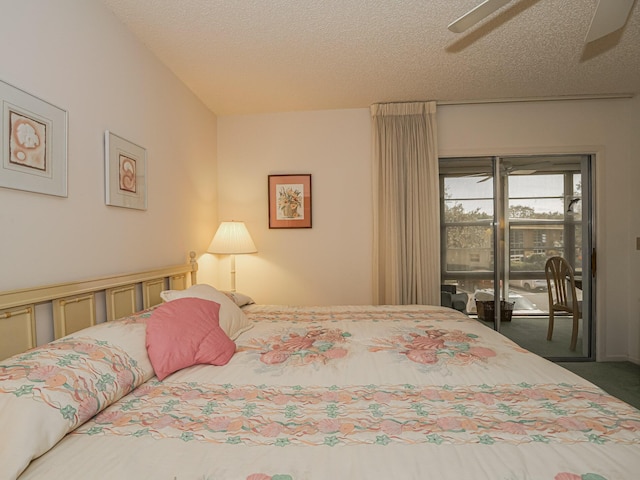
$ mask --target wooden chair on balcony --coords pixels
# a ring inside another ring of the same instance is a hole
[[[568,313],[572,315],[573,323],[570,347],[570,351],[575,351],[577,343],[579,321],[582,317],[582,302],[577,300],[576,291],[576,283],[573,269],[565,259],[559,256],[549,257],[545,265],[545,270],[549,299],[549,321],[547,337],[548,342],[552,339],[554,324],[554,317],[556,312]]]

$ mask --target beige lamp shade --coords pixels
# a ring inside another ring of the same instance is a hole
[[[236,275],[235,254],[241,254],[256,253],[257,249],[244,223],[231,221],[232,222],[222,222],[219,227],[207,251],[214,254],[224,254],[231,255],[230,263],[231,283],[231,291],[236,292]]]
[[[207,251],[216,254],[241,254],[256,253],[257,249],[244,223],[232,221],[230,222],[222,222],[219,227]]]

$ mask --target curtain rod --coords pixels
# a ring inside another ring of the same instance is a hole
[[[616,94],[594,94],[576,95],[541,97],[508,98],[500,99],[471,100],[453,101],[436,101],[436,105],[461,105],[480,104],[503,103],[517,103],[532,102],[555,101],[582,100],[618,99],[627,99],[632,98],[636,95],[632,93],[620,93]]]

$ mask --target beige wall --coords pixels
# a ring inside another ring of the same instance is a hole
[[[581,152],[596,153],[596,245],[598,256],[596,311],[597,357],[602,360],[615,360],[628,359],[640,362],[637,348],[630,348],[629,339],[638,328],[638,311],[630,299],[637,301],[640,270],[631,268],[638,255],[631,241],[633,228],[638,232],[637,195],[637,162],[631,153],[635,135],[631,126],[640,109],[638,99],[501,104],[489,105],[451,106],[441,109],[439,117],[440,155],[453,155]]]
[[[260,253],[238,257],[238,288],[263,303],[318,304],[371,303],[371,135],[368,109],[219,117],[219,136],[220,220],[245,220]],[[470,105],[438,107],[439,152],[441,156],[534,153],[592,152],[597,154],[597,245],[599,254],[597,312],[598,359],[628,359],[638,361],[640,321],[638,310],[640,277],[639,254],[635,249],[635,237],[640,235],[640,221],[637,209],[638,162],[632,152],[640,151],[637,138],[640,104],[638,99]],[[312,230],[269,230],[267,220],[267,176],[271,173],[313,173],[314,224]],[[224,265],[217,283],[224,285],[229,279]]]
[[[238,116],[217,119],[98,2],[59,0],[55,2],[14,2],[0,14],[0,79],[69,111],[69,197],[61,198],[0,188],[0,290],[10,289],[183,262],[189,249],[204,252],[219,220],[245,220],[260,253],[237,257],[237,289],[253,295],[258,302],[304,304],[363,304],[371,302],[371,139],[368,109]],[[640,149],[640,99],[622,100],[455,106],[438,107],[440,155],[465,155],[597,151],[598,331],[599,359],[630,359],[640,363],[640,253],[635,250],[635,238],[640,236],[640,216],[637,211],[640,164],[636,157]],[[107,129],[148,148],[148,210],[144,212],[104,206],[103,134]],[[267,174],[310,172],[313,176],[313,229],[269,230],[267,219]],[[206,254],[200,257],[200,280],[223,288],[228,286],[228,259],[224,256],[218,271],[216,257]]]
[[[187,261],[187,252],[192,249],[203,252],[217,225],[216,117],[202,105],[183,84],[130,34],[120,22],[99,2],[80,0],[58,0],[54,2],[36,1],[4,2],[0,16],[0,79],[68,111],[68,199],[0,187],[0,290],[4,290],[181,263]],[[148,211],[140,211],[106,206],[104,199],[104,130],[109,130],[146,148],[148,157]],[[211,264],[211,259],[204,259],[205,267]]]
[[[220,117],[218,124],[219,170],[220,220],[244,220],[259,250],[258,254],[237,256],[237,290],[251,294],[257,302],[281,304],[367,304],[372,302],[371,291],[371,140],[368,109]],[[312,174],[312,229],[268,229],[268,215],[267,179],[269,174],[287,174],[292,173]],[[229,282],[228,259],[223,257],[217,284],[224,288]]]

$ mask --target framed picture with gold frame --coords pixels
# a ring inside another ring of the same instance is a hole
[[[143,210],[147,210],[146,161],[146,149],[108,131],[105,131],[105,200],[107,205]]]
[[[268,184],[269,222],[269,228],[312,228],[312,223],[311,208],[312,204],[311,187],[311,174],[287,174],[285,175],[268,175]]]

